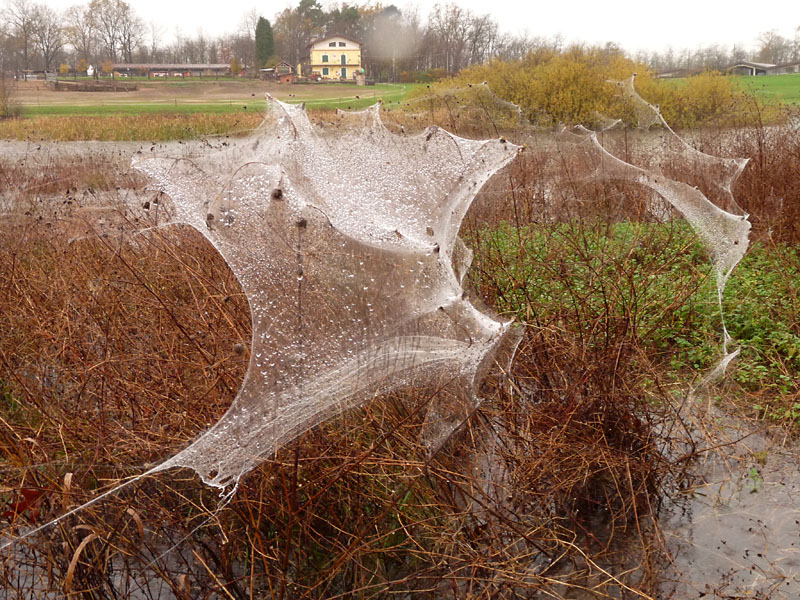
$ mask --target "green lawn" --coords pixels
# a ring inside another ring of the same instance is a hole
[[[364,108],[371,105],[380,100],[387,106],[398,103],[404,99],[410,92],[424,84],[377,84],[373,86],[364,87],[354,86],[345,86],[352,95],[345,96],[343,95],[337,98],[324,98],[314,97],[313,93],[305,93],[302,87],[296,85],[296,96],[287,100],[292,103],[305,102],[308,109],[338,109],[352,110]]]
[[[758,76],[754,77],[746,76],[734,76],[733,78],[738,85],[745,89],[753,92],[767,100],[778,100],[790,105],[800,105],[800,74],[787,74],[785,75],[780,75]]]

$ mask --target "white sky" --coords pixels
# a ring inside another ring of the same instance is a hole
[[[502,31],[515,33],[527,31],[530,35],[548,37],[560,34],[569,42],[603,43],[611,41],[630,51],[641,49],[662,50],[669,46],[677,49],[704,46],[714,43],[725,45],[742,44],[750,49],[760,32],[771,30],[791,39],[800,23],[800,0],[747,0],[677,0],[665,1],[605,0],[458,0],[457,4],[478,14],[490,13],[498,22]],[[287,7],[296,5],[297,1],[280,0],[257,3],[252,0],[228,0],[224,2],[208,0],[172,2],[163,0],[127,0],[148,25],[153,22],[160,24],[163,42],[173,39],[177,27],[188,37],[200,30],[211,37],[236,31],[245,13],[256,7],[264,17],[272,20],[277,13]],[[418,0],[413,4],[424,21],[436,0]],[[75,4],[87,4],[79,0],[36,0],[60,9]],[[402,8],[409,5],[407,0],[395,0],[395,4]],[[350,4],[363,4],[365,0],[351,0]],[[391,0],[382,0],[382,5],[392,4]],[[326,0],[320,3],[327,7],[332,3]]]

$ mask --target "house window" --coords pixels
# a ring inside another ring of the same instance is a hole
[[[329,45],[329,47],[336,47],[336,42],[330,42]]]
[[[322,62],[325,63],[329,62],[329,58],[327,54],[323,54],[322,57]]]
[[[326,76],[329,75],[329,68],[327,67],[323,67],[322,70],[322,75]]]
[[[341,63],[342,65],[346,65],[347,63],[347,58],[345,54],[342,54],[341,57]]]
[[[338,46],[341,47],[346,47],[346,43],[344,42],[338,42]]]

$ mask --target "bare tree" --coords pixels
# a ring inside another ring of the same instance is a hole
[[[33,12],[32,40],[42,57],[45,70],[50,70],[53,66],[54,60],[65,44],[64,32],[61,24],[62,18],[55,10],[45,5],[35,5]]]
[[[438,55],[437,66],[443,67],[447,74],[453,74],[461,70],[467,43],[467,37],[470,27],[470,12],[454,4],[449,4],[444,6],[436,4],[430,16],[429,30],[434,53]]]
[[[402,11],[391,5],[370,13],[365,11],[361,18],[365,48],[362,60],[367,70],[375,77],[395,81],[403,71],[412,72],[419,70],[419,48],[424,34],[417,13],[407,9]]]
[[[758,36],[759,49],[757,54],[757,58],[760,62],[776,64],[784,62],[788,62],[792,55],[792,42],[780,35],[774,30],[763,32]]]
[[[497,24],[489,15],[477,16],[455,4],[437,5],[431,10],[425,44],[430,66],[442,68],[449,74],[454,74],[470,64],[483,63],[495,55],[498,36]]]
[[[254,40],[255,40],[257,26],[260,15],[259,11],[255,8],[252,8],[244,14],[239,25],[239,33]]]
[[[469,64],[479,64],[488,61],[494,54],[495,49],[498,37],[498,27],[497,22],[488,15],[478,17],[473,17],[468,37]]]
[[[301,61],[306,45],[310,40],[306,30],[306,20],[294,9],[288,8],[278,14],[273,25],[273,29],[277,54],[295,65]]]
[[[120,24],[120,47],[124,61],[129,63],[133,62],[133,55],[142,43],[144,39],[145,27],[143,22],[133,11],[129,4],[122,2],[122,14]]]
[[[92,59],[97,40],[95,23],[90,10],[88,6],[75,5],[66,10],[64,16],[64,33],[67,43],[72,47],[79,57],[87,61]]]
[[[147,27],[148,29],[149,45],[147,51],[147,57],[150,62],[158,62],[163,59],[163,50],[161,45],[161,41],[163,37],[164,27],[155,21],[151,21]]]
[[[21,55],[22,60],[20,65],[22,69],[26,69],[30,68],[31,51],[33,46],[33,30],[35,6],[28,0],[10,0],[2,15],[9,28],[8,35],[12,38],[13,44]]]
[[[286,9],[277,15],[273,24],[273,30],[276,47],[276,53],[294,65],[300,62],[307,55],[307,47],[315,37],[323,33],[326,16],[316,0],[301,0],[295,9]]]
[[[240,22],[237,34],[235,37],[234,48],[235,53],[242,63],[244,67],[249,67],[255,65],[256,61],[256,52],[255,48],[256,40],[256,29],[260,15],[257,9],[252,8],[244,14]]]
[[[506,60],[522,60],[532,53],[547,51],[554,51],[564,43],[559,36],[550,39],[539,36],[531,37],[525,34],[519,35],[498,34],[492,53],[493,56]]]
[[[12,59],[14,51],[11,37],[6,30],[4,24],[0,21],[0,119],[6,118],[14,115],[16,111],[13,100],[14,82],[11,76]]]
[[[97,33],[105,54],[112,62],[117,62],[120,52],[126,61],[131,62],[133,54],[144,39],[144,26],[141,20],[134,12],[130,5],[122,0],[91,0],[89,7],[90,12],[95,24]]]
[[[116,62],[120,43],[121,29],[120,21],[122,17],[120,4],[123,3],[119,0],[91,0],[89,7],[92,19],[94,20],[99,40],[103,48],[105,54],[112,62]]]

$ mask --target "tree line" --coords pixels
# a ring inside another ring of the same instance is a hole
[[[65,64],[74,69],[80,65],[110,63],[236,63],[244,69],[254,71],[281,60],[295,65],[303,61],[312,40],[327,35],[338,34],[353,38],[364,45],[364,66],[374,77],[396,80],[423,72],[439,76],[453,74],[465,67],[497,57],[512,59],[522,56],[537,40],[501,33],[496,21],[488,15],[477,15],[455,4],[436,5],[425,20],[415,10],[401,10],[393,5],[372,4],[363,6],[345,3],[326,10],[315,0],[301,0],[296,6],[280,11],[270,22],[254,9],[243,15],[236,31],[215,37],[199,32],[190,37],[179,32],[167,42],[164,24],[145,22],[127,1],[121,0],[95,0],[60,11],[32,0],[6,0],[0,15],[0,60],[5,71],[54,70]]]
[[[711,44],[693,49],[679,49],[669,48],[660,52],[637,52],[633,57],[638,62],[646,64],[652,69],[658,72],[677,70],[694,70],[699,71],[714,70],[721,71],[738,62],[749,61],[772,64],[790,63],[800,61],[800,26],[798,26],[791,38],[783,36],[774,30],[763,32],[757,36],[754,50],[749,50],[742,44],[727,45]]]
[[[243,15],[236,31],[211,38],[201,31],[190,37],[179,32],[168,40],[164,23],[146,23],[125,0],[94,0],[59,11],[33,0],[6,0],[0,15],[0,71],[15,72],[27,69],[48,70],[64,69],[79,70],[89,64],[116,63],[226,63],[253,72],[282,60],[294,66],[304,60],[311,40],[336,33],[363,42],[363,63],[369,75],[381,80],[430,80],[457,73],[468,66],[484,64],[493,59],[516,60],[544,48],[560,51],[562,42],[558,36],[548,39],[500,32],[497,21],[488,14],[480,15],[454,4],[438,4],[424,17],[417,9],[399,9],[395,5],[342,3],[326,10],[315,0],[300,0],[296,6],[284,9],[268,20],[254,9]],[[656,70],[683,69],[721,69],[742,59],[776,63],[800,60],[800,27],[794,39],[784,38],[773,31],[760,34],[756,50],[749,53],[742,47],[713,45],[692,50],[640,53],[632,57]]]

